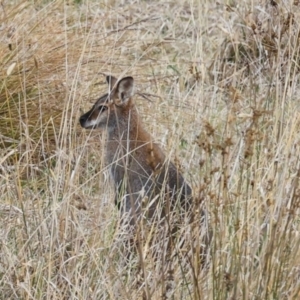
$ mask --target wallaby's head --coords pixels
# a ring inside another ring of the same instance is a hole
[[[117,122],[116,118],[120,118],[121,115],[132,106],[132,97],[134,93],[134,81],[132,77],[126,77],[118,81],[115,77],[111,76],[107,76],[106,80],[109,86],[109,93],[104,95],[99,98],[93,106],[91,110],[81,116],[79,120],[82,127],[88,129],[100,128],[104,128],[111,129],[116,126]]]

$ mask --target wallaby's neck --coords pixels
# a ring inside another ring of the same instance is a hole
[[[112,131],[108,133],[108,137],[109,141],[115,141],[119,143],[128,143],[132,144],[132,147],[136,147],[136,144],[141,144],[149,142],[152,140],[151,135],[144,129],[135,106],[131,106],[127,111],[121,114],[123,115],[117,116],[117,120],[116,125]]]

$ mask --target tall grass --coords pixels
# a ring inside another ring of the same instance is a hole
[[[0,196],[0,299],[178,299],[298,299],[300,295],[299,210],[300,147],[299,82],[299,1],[217,1],[105,1],[59,1],[2,1],[0,8],[1,29],[0,46]],[[100,131],[85,131],[78,125],[78,118],[106,89],[103,73],[119,76],[132,75],[137,83],[137,106],[147,128],[181,170],[193,187],[196,204],[205,208],[208,213],[207,225],[213,233],[205,264],[200,257],[202,238],[207,229],[183,224],[172,257],[160,255],[158,260],[150,255],[150,248],[163,248],[163,239],[157,245],[149,243],[150,236],[168,235],[168,231],[156,232],[155,228],[148,228],[140,252],[127,257],[118,211],[114,204],[114,193],[103,158],[104,137]],[[137,267],[142,255],[143,260],[142,271]]]

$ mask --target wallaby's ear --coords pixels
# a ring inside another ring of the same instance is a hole
[[[116,94],[117,92],[118,99],[121,103],[122,104],[126,103],[134,94],[134,79],[131,77],[126,77],[122,79],[121,79],[118,84],[116,90]]]
[[[116,87],[117,79],[118,78],[113,77],[115,76],[109,75],[107,77],[106,75],[106,80],[109,86],[109,91],[111,92],[113,89],[114,88]]]

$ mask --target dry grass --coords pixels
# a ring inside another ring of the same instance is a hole
[[[3,1],[0,6],[1,29],[0,46],[1,79],[0,98],[0,250],[0,299],[164,299],[300,299],[299,210],[300,145],[299,82],[299,31],[300,9],[298,1],[266,1],[263,5],[258,1],[152,1]],[[183,226],[180,234],[184,236],[187,253],[177,247],[177,255],[166,262],[163,255],[155,262],[148,254],[147,235],[142,250],[145,256],[140,273],[137,266],[141,253],[134,255],[126,262],[122,229],[118,225],[118,212],[114,205],[114,195],[103,159],[101,133],[81,130],[77,119],[105,89],[103,73],[134,76],[138,89],[137,104],[146,126],[162,145],[173,161],[177,161],[194,190],[195,198],[205,206],[209,214],[209,225],[214,233],[209,252],[209,264],[202,269],[199,255],[200,241],[198,227]]]

